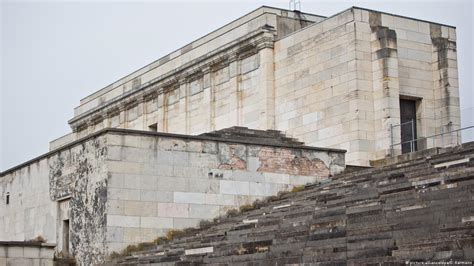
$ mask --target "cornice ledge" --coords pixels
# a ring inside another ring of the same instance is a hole
[[[97,106],[84,113],[72,118],[68,122],[73,130],[75,132],[85,125],[87,125],[87,118],[94,114],[102,111],[108,114],[117,106],[122,110],[125,106],[129,106],[132,102],[154,93],[159,94],[163,92],[171,87],[175,87],[191,78],[197,74],[201,75],[218,67],[226,66],[238,59],[256,53],[261,49],[274,47],[275,33],[264,28],[260,28],[215,50],[211,53],[202,56],[186,64],[143,84],[139,87],[129,91]],[[133,99],[125,100],[133,95]]]

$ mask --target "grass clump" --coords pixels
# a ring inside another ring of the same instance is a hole
[[[130,256],[133,252],[137,252],[140,251],[137,245],[129,245],[121,251],[121,255],[124,256]]]
[[[167,243],[168,241],[167,237],[163,236],[161,236],[153,240],[153,242],[155,245],[159,245]]]
[[[202,229],[211,227],[211,226],[216,223],[213,221],[205,220],[201,220],[199,223],[199,228],[201,228]]]
[[[226,212],[226,216],[228,217],[232,217],[235,216],[239,214],[239,210],[235,209],[230,209]]]
[[[176,238],[179,238],[184,236],[185,234],[186,233],[182,230],[177,230],[171,229],[173,230],[169,230],[166,234],[166,238],[170,241]]]
[[[239,209],[241,213],[250,211],[255,209],[256,208],[252,205],[247,204],[245,205],[241,205],[239,208]]]
[[[299,185],[301,186],[296,186],[292,188],[291,193],[294,193],[302,191],[305,189],[305,185]]]
[[[120,253],[113,251],[115,252],[112,252],[109,256],[109,258],[113,260],[114,259],[120,258],[122,255]]]
[[[42,236],[40,235],[36,237],[26,242],[39,243],[46,243],[46,239]]]

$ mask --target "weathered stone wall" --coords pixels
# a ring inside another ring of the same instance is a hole
[[[382,158],[389,154],[391,143],[399,143],[401,139],[400,127],[390,133],[390,126],[400,124],[400,99],[417,100],[417,137],[425,137],[459,128],[460,124],[455,27],[447,26],[355,7],[325,19],[302,13],[289,12],[263,7],[224,27],[228,32],[215,31],[216,39],[200,40],[170,57],[142,74],[143,69],[129,76],[125,84],[116,84],[84,99],[70,123],[78,138],[107,127],[114,127],[188,134],[197,134],[234,126],[244,126],[257,129],[278,129],[312,146],[348,149],[347,163],[357,165],[369,165],[369,161]],[[453,145],[458,141],[455,135],[417,143],[419,148]],[[395,146],[395,154],[401,153],[400,146]],[[68,140],[59,139],[55,144]]]
[[[364,265],[470,265],[474,259],[474,239],[472,233],[474,225],[474,160],[474,141],[454,148],[442,149],[430,156],[418,156],[380,167],[341,173],[324,182],[307,186],[302,191],[285,194],[255,208],[217,220],[201,228],[188,231],[184,236],[165,243],[149,246],[146,251],[134,252],[131,256],[113,261],[109,264],[174,265]]]
[[[57,244],[56,252],[57,256],[64,256],[63,244],[63,220],[69,220],[69,245],[70,255],[77,257],[78,261],[86,265],[102,261],[105,248],[106,204],[106,188],[107,176],[105,160],[106,154],[105,137],[99,135],[71,146],[44,155],[15,169],[0,174],[0,193],[2,197],[0,208],[0,241],[27,241],[40,237],[48,243]],[[8,192],[9,196],[9,204],[6,204],[6,196]]]
[[[103,251],[105,250],[106,228],[107,175],[106,160],[107,153],[106,140],[106,136],[98,136],[67,149],[61,150],[53,155],[49,159],[49,184],[50,196],[52,201],[62,201],[67,200],[69,212],[66,216],[60,218],[69,218],[70,246],[70,252],[72,256],[76,257],[78,261],[87,265],[103,261]],[[58,251],[60,251],[63,245],[62,240],[61,226],[62,220],[58,219],[58,228],[60,228],[58,235]]]
[[[0,241],[0,265],[29,265],[54,266],[54,245],[36,244],[27,243],[19,242],[18,243],[12,242],[4,242]]]
[[[49,168],[47,159],[43,159],[32,163],[16,170],[0,176],[0,193],[1,197],[0,204],[0,241],[27,241],[40,236],[49,243],[56,243],[56,218],[57,212],[55,203],[51,201],[49,194]],[[9,195],[9,204],[7,204],[7,195]]]
[[[261,105],[257,103],[272,98],[273,86],[271,77],[273,61],[270,55],[274,39],[283,37],[314,22],[322,20],[321,16],[289,11],[266,7],[262,7],[147,66],[82,100],[80,106],[75,109],[75,117],[69,121],[78,138],[107,127],[113,127],[148,130],[151,125],[161,132],[188,134],[197,134],[238,125],[262,129],[273,128],[273,123],[268,120],[267,113],[272,114],[274,108],[272,103]]]
[[[195,138],[177,137],[171,135],[117,134],[109,134],[108,139],[108,156],[107,167],[109,171],[107,211],[107,239],[108,253],[120,250],[130,244],[152,240],[173,228],[178,229],[197,226],[201,220],[211,219],[237,206],[251,203],[257,199],[277,194],[277,192],[290,189],[295,186],[323,179],[344,169],[344,152],[321,150],[299,147],[292,148],[230,142]]]
[[[451,27],[358,8],[352,8],[288,36],[275,43],[275,122],[276,128],[313,146],[339,148],[348,150],[345,161],[349,164],[368,165],[369,160],[382,158],[388,154],[391,142],[396,143],[400,142],[400,130],[399,126],[390,136],[390,125],[398,125],[400,121],[400,111],[399,102],[400,98],[417,100],[417,136],[422,137],[459,128],[459,107],[455,39],[455,29]],[[428,140],[427,144],[419,142],[419,148],[429,148],[433,146],[444,146],[457,143],[454,137],[444,142]],[[400,145],[395,150],[400,153]]]
[[[103,89],[81,100],[81,105],[75,108],[75,116],[78,116],[122,95],[126,94],[135,89],[139,88],[143,85],[160,78],[164,77],[169,73],[177,69],[180,69],[193,64],[207,55],[211,52],[222,50],[224,45],[231,44],[235,44],[236,40],[247,37],[247,34],[260,29],[264,26],[274,28],[278,37],[281,38],[294,31],[299,29],[303,26],[322,20],[325,17],[316,15],[263,6],[202,37],[195,41],[173,52],[137,71],[115,82]]]
[[[41,156],[15,168],[1,173],[0,178],[2,201],[0,211],[0,241],[26,241],[39,237],[56,246],[55,253],[58,258],[74,257],[81,264],[88,265],[103,262],[108,253],[119,250],[130,244],[152,240],[173,228],[183,228],[197,225],[202,219],[211,219],[230,209],[299,185],[325,178],[344,169],[344,151],[306,147],[295,140],[287,138],[275,131],[268,132],[260,131],[258,138],[245,137],[255,131],[239,128],[243,135],[233,140],[227,131],[222,136],[217,133],[200,136],[177,135],[113,129],[105,130]],[[9,205],[5,204],[8,191]]]
[[[276,129],[284,131],[289,135],[297,138],[306,143],[321,147],[336,147],[350,150],[346,159],[348,163],[352,163],[360,157],[360,140],[365,134],[366,128],[361,128],[360,117],[364,118],[367,108],[371,109],[372,104],[368,98],[372,94],[371,87],[367,90],[361,90],[358,84],[357,75],[359,68],[356,64],[356,49],[354,19],[353,10],[348,10],[338,15],[306,28],[275,43],[275,119]]]

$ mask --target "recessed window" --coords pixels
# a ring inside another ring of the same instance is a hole
[[[10,195],[8,191],[6,194],[6,204],[8,205],[10,201]]]
[[[156,123],[154,124],[153,124],[149,126],[149,130],[152,131],[157,132],[157,123]]]

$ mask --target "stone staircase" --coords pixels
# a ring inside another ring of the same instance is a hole
[[[209,264],[281,265],[286,264],[354,265],[379,264],[405,265],[406,261],[417,262],[450,261],[473,261],[474,254],[474,141],[454,148],[446,149],[432,156],[417,158],[379,167],[345,172],[321,183],[308,185],[301,191],[283,194],[256,208],[218,219],[213,223],[198,229],[188,230],[185,236],[160,245],[154,245],[143,251],[115,260],[113,264],[174,264],[178,265]]]
[[[250,129],[246,127],[241,127],[236,126],[227,128],[207,133],[202,134],[199,136],[216,137],[221,139],[250,141],[261,144],[274,145],[304,146],[304,142],[301,142],[296,139],[286,137],[286,135],[280,131],[276,130],[262,130]]]

